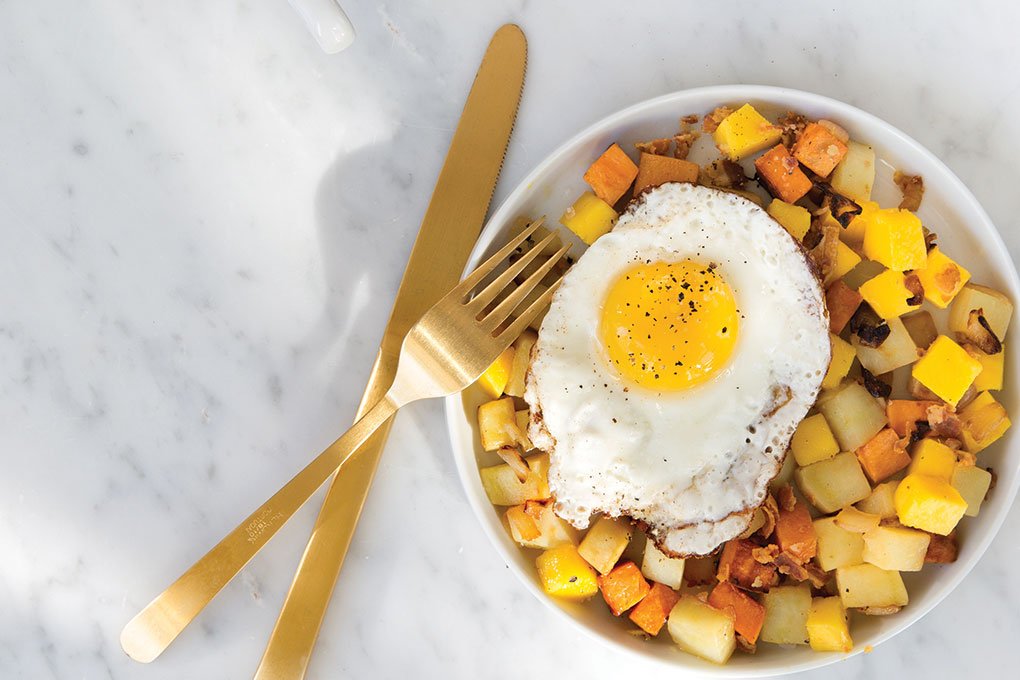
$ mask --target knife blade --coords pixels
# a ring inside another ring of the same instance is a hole
[[[495,31],[474,80],[408,262],[358,414],[358,418],[380,398],[393,381],[400,344],[410,327],[444,292],[456,284],[483,223],[502,164],[522,92],[526,62],[526,40],[519,26],[508,24]],[[362,447],[343,472],[333,480],[254,679],[258,680],[303,679],[334,587],[348,550],[393,419]]]

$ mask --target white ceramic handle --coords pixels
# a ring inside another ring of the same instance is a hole
[[[304,21],[308,29],[313,35],[324,52],[331,54],[339,52],[350,46],[354,42],[355,34],[353,26],[344,12],[335,0],[288,0]]]

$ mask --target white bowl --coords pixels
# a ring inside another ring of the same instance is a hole
[[[971,271],[973,281],[1002,290],[1015,302],[1020,300],[1020,280],[997,230],[969,190],[939,159],[901,131],[859,109],[822,96],[783,88],[734,85],[687,90],[645,101],[610,116],[584,130],[545,159],[521,183],[491,217],[474,250],[468,271],[507,239],[509,227],[518,216],[549,216],[552,223],[586,187],[581,176],[592,160],[614,140],[630,150],[633,142],[669,135],[677,128],[679,117],[690,113],[705,114],[719,105],[749,102],[770,111],[794,110],[813,118],[828,118],[845,127],[853,138],[875,147],[878,169],[873,197],[885,207],[899,202],[899,192],[891,180],[894,168],[923,176],[926,190],[920,215],[926,226],[937,233],[944,250]],[[911,603],[894,616],[854,616],[851,632],[856,646],[850,654],[816,652],[805,646],[785,647],[763,644],[755,655],[736,653],[725,667],[714,665],[682,652],[663,639],[650,643],[627,634],[629,620],[612,616],[599,597],[581,605],[546,596],[538,583],[534,561],[537,551],[520,549],[509,536],[502,521],[502,509],[491,506],[480,482],[478,467],[499,462],[479,448],[474,413],[483,396],[471,391],[448,398],[445,411],[458,471],[469,501],[492,542],[522,583],[554,612],[612,648],[672,667],[718,677],[762,677],[814,668],[842,660],[885,641],[921,618],[957,586],[985,551],[1004,520],[1020,484],[1018,456],[1014,451],[1020,427],[1012,428],[1002,440],[980,454],[980,464],[994,468],[999,479],[977,518],[965,518],[960,525],[960,558],[951,565],[929,565],[921,572],[904,575]],[[1017,362],[1009,355],[1005,375],[1006,389],[998,395],[1016,422],[1016,387],[1020,382]]]

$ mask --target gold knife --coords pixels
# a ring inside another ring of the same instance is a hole
[[[485,218],[513,126],[524,80],[526,45],[524,34],[517,25],[507,24],[494,34],[475,78],[400,285],[397,296],[366,391],[358,411],[358,417],[378,401],[393,380],[401,342],[411,326],[443,293],[458,281]],[[254,679],[258,680],[290,680],[304,677],[330,597],[353,535],[393,419],[365,444],[331,484],[315,526]]]

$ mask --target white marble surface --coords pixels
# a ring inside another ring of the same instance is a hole
[[[919,3],[855,2],[836,12],[817,2],[649,3],[589,3],[343,0],[359,36],[348,52],[325,56],[285,0],[223,3],[197,2],[0,2],[0,549],[0,678],[245,678],[254,671],[313,520],[318,498],[236,579],[163,657],[147,667],[133,663],[118,649],[118,631],[134,613],[335,435],[352,417],[400,275],[479,57],[492,31],[505,20],[521,23],[530,40],[528,84],[496,200],[534,164],[583,125],[636,100],[690,86],[737,82],[789,85],[844,99],[889,120],[927,145],[969,184],[1001,229],[1014,255],[1020,253],[1015,162],[1020,155],[1020,78],[1014,36],[1020,10],[1000,0]],[[554,618],[518,584],[486,540],[463,498],[448,450],[438,402],[410,408],[397,422],[310,670],[314,678],[614,677],[637,670]],[[1020,563],[1020,509],[1014,509],[995,543],[970,578],[921,623],[872,653],[801,678],[940,677],[974,670],[998,678],[1014,671],[1020,594],[1013,566]]]

